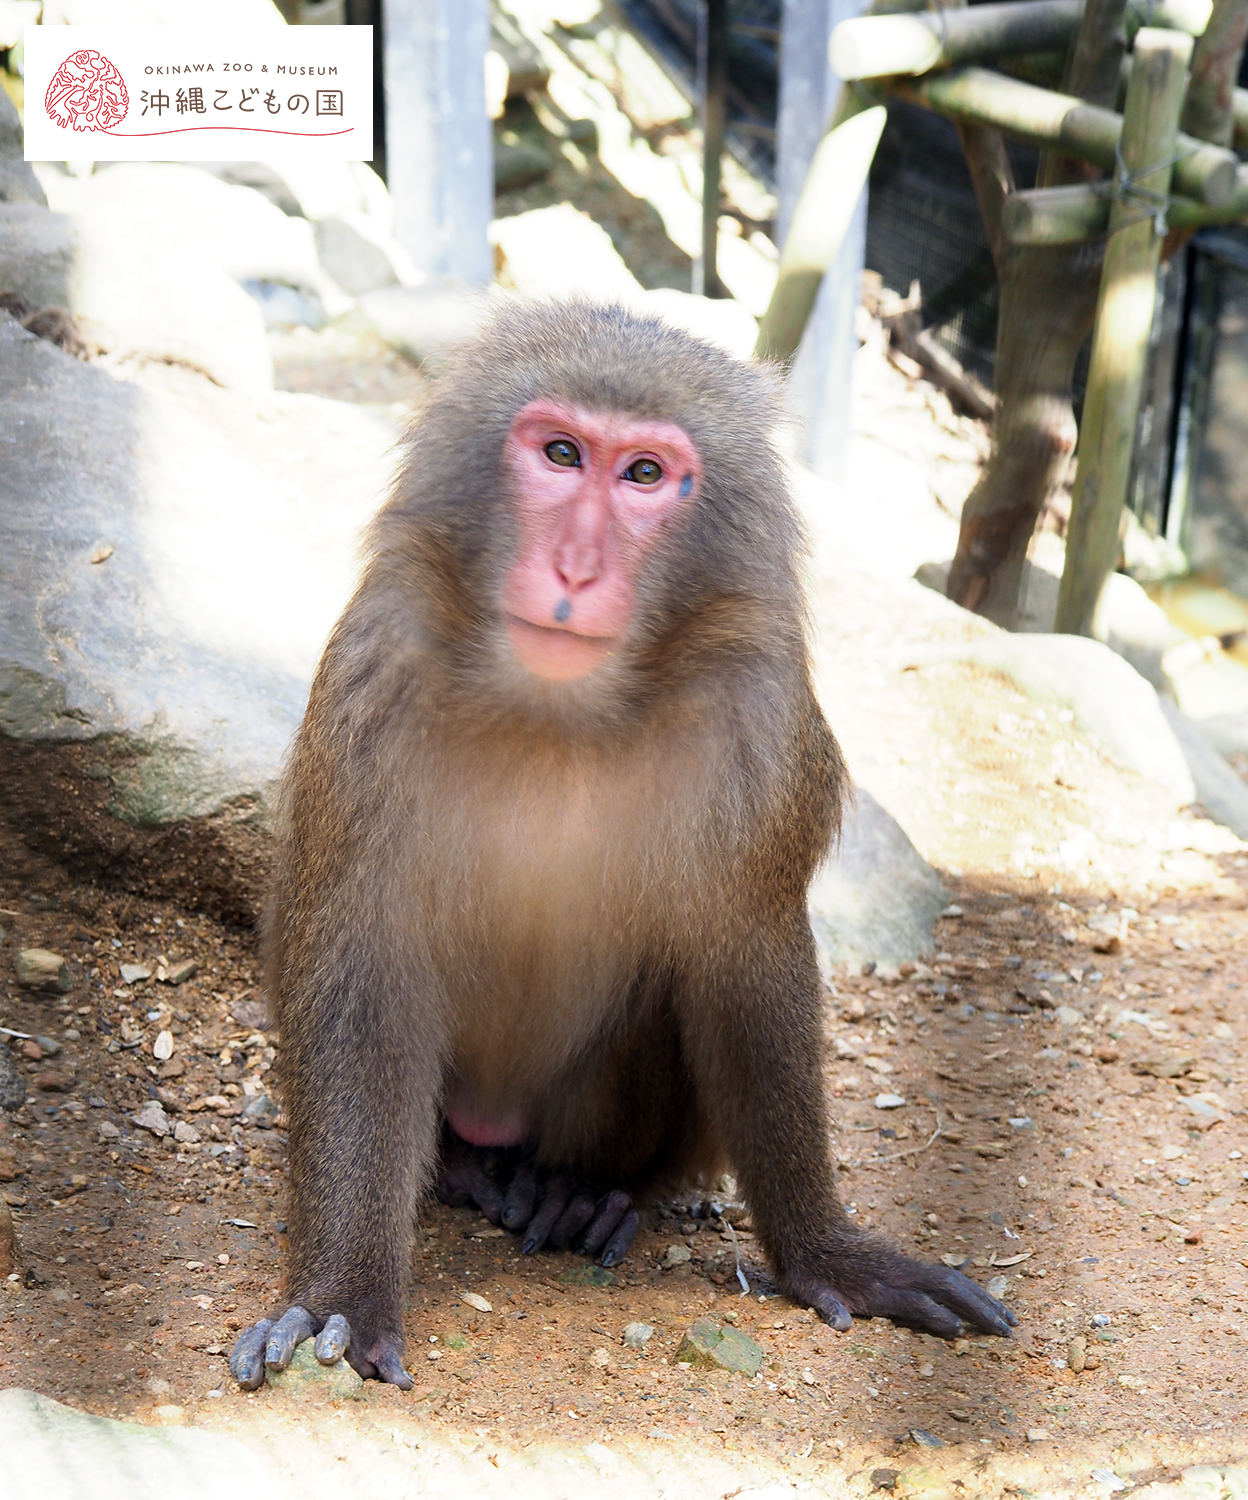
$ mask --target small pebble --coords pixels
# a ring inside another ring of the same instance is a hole
[[[962,917],[964,914],[963,908],[955,904],[951,904],[940,911],[939,917],[945,919],[954,919]]]
[[[632,1322],[625,1326],[622,1333],[622,1340],[626,1347],[637,1349],[643,1348],[655,1334],[655,1328],[643,1322]]]
[[[664,1269],[671,1269],[677,1265],[690,1262],[692,1258],[692,1253],[688,1246],[682,1244],[674,1243],[668,1246],[659,1264]]]
[[[1003,1297],[1008,1287],[1008,1278],[1002,1275],[998,1275],[989,1279],[985,1289],[990,1295],[999,1299]]]
[[[900,1095],[893,1093],[882,1093],[875,1097],[874,1104],[877,1109],[888,1110],[904,1107],[907,1101]]]
[[[480,1312],[489,1313],[493,1312],[492,1305],[485,1297],[478,1293],[470,1291],[461,1293],[461,1301]]]
[[[150,968],[142,964],[120,964],[120,975],[123,982],[128,985],[135,985],[151,978],[152,972]]]
[[[98,1138],[102,1141],[110,1142],[119,1139],[120,1131],[114,1123],[106,1120],[101,1122],[97,1128]]]
[[[158,1100],[149,1100],[132,1118],[134,1124],[160,1138],[169,1135],[172,1128],[163,1106]]]
[[[1028,1442],[1041,1442],[1050,1440],[1050,1434],[1048,1430],[1043,1428],[1032,1428],[1026,1430],[1026,1437]]]
[[[19,951],[14,957],[13,966],[17,984],[22,988],[40,992],[68,993],[72,988],[72,982],[66,962],[60,954],[44,949],[32,948]]]
[[[174,1124],[173,1134],[176,1142],[184,1144],[198,1144],[202,1138],[198,1129],[187,1122],[180,1120]]]
[[[158,1035],[153,1045],[153,1057],[159,1061],[165,1061],[172,1057],[174,1048],[173,1035],[169,1030],[162,1030]]]

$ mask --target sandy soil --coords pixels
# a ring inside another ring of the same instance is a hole
[[[829,999],[828,1062],[844,1197],[859,1216],[922,1254],[968,1259],[970,1275],[1000,1278],[1022,1325],[1015,1340],[944,1343],[876,1322],[839,1337],[769,1290],[747,1232],[741,1235],[752,1295],[739,1294],[728,1241],[671,1205],[660,1205],[614,1285],[577,1285],[583,1263],[565,1254],[526,1259],[471,1212],[430,1207],[418,1236],[408,1350],[420,1385],[410,1398],[370,1386],[364,1406],[426,1435],[468,1435],[521,1452],[530,1444],[693,1445],[806,1477],[913,1456],[913,1430],[984,1454],[1019,1451],[1038,1428],[1060,1444],[1157,1436],[1226,1460],[1245,1404],[1247,1143],[1237,1065],[1245,1021],[1248,860],[1234,853],[1204,860],[1202,881],[1136,895],[1122,950],[1098,954],[1086,919],[1125,904],[1095,883],[1062,901],[1035,879],[981,869],[949,882],[963,915],[942,920],[937,963],[911,976],[839,978]],[[11,1043],[30,1084],[29,1104],[2,1127],[0,1162],[22,1245],[25,1275],[5,1284],[0,1326],[0,1377],[104,1414],[169,1419],[168,1406],[215,1426],[300,1425],[270,1392],[243,1398],[230,1388],[223,1361],[236,1329],[263,1311],[281,1288],[283,1133],[239,1124],[246,1097],[267,1087],[277,1039],[259,1029],[253,937],[191,913],[81,886],[7,840],[0,859],[5,954],[38,945],[66,956],[76,983],[66,998],[34,997],[7,982],[3,1024],[62,1044],[48,1059],[19,1038]],[[762,1343],[768,1361],[759,1380],[673,1368],[670,1356],[689,1322],[705,1314],[731,1320]],[[933,816],[958,797],[967,764],[993,776],[1008,759],[999,730],[962,720],[958,758],[934,755],[925,775]],[[152,1096],[202,1137],[177,1147],[133,1127],[131,1115]],[[184,984],[123,984],[119,964],[198,963]],[[658,1330],[643,1353],[623,1349],[619,1333],[633,1319]],[[680,1242],[693,1252],[688,1265],[660,1271],[656,1261]],[[1067,1364],[1072,1338],[1087,1340],[1088,1367],[1076,1375]],[[883,1113],[872,1101],[879,1090],[901,1092],[907,1107]],[[173,1057],[159,1063],[151,1051],[161,1030],[173,1033]],[[494,1311],[480,1314],[460,1300],[466,1290],[484,1294]],[[1213,1101],[1214,1123],[1191,1112],[1191,1096]],[[959,830],[947,824],[949,853],[968,858]],[[948,694],[931,687],[929,708],[939,714]]]

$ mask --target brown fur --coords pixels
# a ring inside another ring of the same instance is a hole
[[[837,827],[846,772],[811,687],[799,575],[802,534],[771,442],[776,394],[766,373],[735,364],[688,336],[617,310],[573,306],[505,309],[442,377],[413,434],[405,471],[373,528],[364,579],[326,648],[290,768],[285,838],[270,922],[270,980],[280,1022],[291,1159],[290,1297],[320,1320],[337,1311],[350,1318],[356,1359],[401,1337],[411,1227],[436,1167],[444,1084],[453,1071],[498,1109],[524,1104],[535,1125],[541,1163],[625,1189],[730,1162],[743,1181],[764,1246],[787,1287],[827,1311],[826,1282],[847,1298],[893,1254],[856,1237],[835,1198],[820,1072],[821,995],[805,904],[807,886]],[[528,676],[508,655],[500,627],[500,583],[516,540],[501,445],[516,412],[539,395],[679,423],[698,445],[706,473],[700,501],[645,565],[636,624],[624,648],[584,681],[560,685]]]

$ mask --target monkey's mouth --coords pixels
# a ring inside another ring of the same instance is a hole
[[[615,639],[611,637],[597,637],[578,634],[566,628],[539,626],[512,614],[507,621],[508,639],[517,658],[529,671],[549,681],[572,681],[587,675],[600,665],[614,649]]]

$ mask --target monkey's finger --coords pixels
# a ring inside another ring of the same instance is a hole
[[[557,1250],[565,1249],[586,1226],[594,1216],[596,1204],[594,1198],[584,1193],[578,1193],[572,1199],[551,1232],[547,1242],[549,1248]]]
[[[544,1245],[551,1231],[567,1206],[570,1195],[570,1186],[563,1178],[552,1178],[547,1186],[543,1203],[531,1220],[522,1247],[523,1254],[533,1254]]]
[[[530,1161],[521,1165],[509,1184],[505,1197],[501,1223],[509,1230],[517,1231],[529,1223],[533,1216],[536,1207],[539,1185],[535,1167]]]
[[[350,1344],[351,1332],[347,1319],[339,1314],[333,1314],[328,1319],[316,1339],[314,1350],[317,1360],[323,1364],[330,1365],[335,1364],[343,1355]]]
[[[1009,1338],[1011,1328],[1017,1324],[1016,1316],[1003,1304],[988,1293],[974,1281],[960,1273],[952,1270],[939,1276],[935,1285],[926,1288],[930,1295],[937,1297],[969,1324],[983,1332]]]
[[[498,1225],[502,1219],[504,1203],[504,1194],[502,1188],[488,1172],[480,1161],[474,1160],[470,1169],[468,1181],[468,1189],[473,1201],[483,1215],[491,1224]]]
[[[262,1319],[243,1332],[236,1342],[229,1357],[229,1368],[231,1375],[243,1390],[251,1391],[259,1388],[265,1377],[265,1347],[269,1331],[274,1323],[269,1319]]]
[[[862,1310],[869,1316],[889,1317],[914,1324],[941,1338],[956,1338],[960,1328],[960,1321],[957,1314],[923,1291],[880,1284],[872,1288],[868,1306]]]
[[[630,1208],[625,1214],[609,1239],[599,1259],[599,1263],[607,1269],[618,1264],[627,1256],[640,1225],[640,1216],[636,1210]]]
[[[307,1310],[298,1306],[291,1306],[271,1328],[266,1342],[265,1363],[271,1369],[280,1371],[286,1369],[296,1347],[316,1332],[316,1322]]]
[[[597,1255],[610,1236],[618,1227],[621,1221],[632,1205],[628,1194],[617,1189],[605,1195],[599,1203],[596,1214],[581,1237],[578,1248],[580,1252],[592,1256]]]

